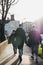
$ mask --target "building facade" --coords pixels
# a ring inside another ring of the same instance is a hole
[[[11,18],[10,22],[5,24],[5,35],[10,36],[13,30],[17,31],[15,30],[19,27],[20,21],[18,21],[12,18],[15,18],[11,16]]]

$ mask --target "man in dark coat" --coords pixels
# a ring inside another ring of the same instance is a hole
[[[19,50],[19,55],[20,63],[22,61],[22,57],[23,51],[24,42],[27,42],[26,39],[25,31],[23,30],[21,26],[18,26],[20,27],[16,29],[18,30],[16,30],[14,35],[12,37],[11,35],[10,41],[11,41],[13,45],[13,49],[16,48],[20,49]],[[14,52],[15,52],[15,51],[14,50]]]
[[[15,44],[18,48],[19,49],[19,58],[20,58],[20,62],[22,61],[23,47],[24,46],[24,42],[26,42],[26,35],[25,35],[25,31],[22,29],[21,26],[19,28],[17,28],[16,32],[15,32],[16,42],[15,43],[17,43]],[[17,45],[16,44],[17,44]]]

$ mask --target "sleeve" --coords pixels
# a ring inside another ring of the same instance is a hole
[[[12,33],[8,38],[8,44],[10,44],[11,43]]]

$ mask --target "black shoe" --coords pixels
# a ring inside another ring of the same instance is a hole
[[[17,57],[19,58],[19,63],[16,65],[20,65],[22,60],[22,57],[21,56]]]
[[[31,57],[34,61],[34,57],[32,56]]]
[[[22,60],[22,58],[19,54],[20,64]]]

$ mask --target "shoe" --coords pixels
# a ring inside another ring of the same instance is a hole
[[[22,58],[19,54],[20,64],[22,60]]]
[[[34,61],[34,57],[32,56],[31,57]]]
[[[19,58],[19,63],[16,65],[20,65],[22,60],[22,58],[19,54],[18,60]]]

